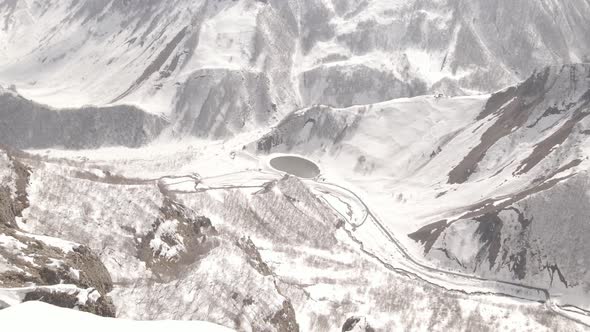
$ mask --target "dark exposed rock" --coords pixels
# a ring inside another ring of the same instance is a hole
[[[7,271],[0,274],[0,286],[14,288],[25,287],[29,282],[39,286],[65,284],[74,285],[81,289],[93,289],[99,296],[96,302],[89,301],[84,305],[78,305],[77,293],[73,294],[67,291],[40,289],[35,289],[26,294],[24,301],[34,301],[38,300],[67,308],[79,307],[80,310],[103,316],[114,317],[115,310],[111,300],[106,295],[113,287],[110,275],[108,271],[99,259],[89,248],[82,246],[74,248],[72,252],[65,254],[62,250],[45,244],[20,233],[13,229],[0,228],[0,234],[7,234],[27,247],[20,249],[19,255],[33,258],[34,264],[28,260],[24,260],[1,247],[0,254],[9,264],[26,272]],[[77,274],[71,273],[75,270],[79,271]],[[56,261],[61,263],[55,265]]]
[[[12,156],[8,151],[4,151],[0,148],[0,153],[6,153],[11,163],[15,175],[14,182],[16,186],[16,197],[12,197],[11,192],[9,188],[0,184],[0,226],[3,225],[8,227],[15,228],[16,225],[15,216],[21,216],[22,211],[29,206],[28,198],[26,190],[29,182],[31,172],[30,168],[25,165],[17,159]]]
[[[100,260],[98,256],[85,246],[74,247],[72,252],[66,254],[61,249],[50,246],[23,233],[18,232],[13,229],[0,227],[0,233],[14,238],[26,247],[20,249],[20,254],[33,258],[35,264],[21,259],[0,247],[0,255],[12,265],[18,267],[27,273],[8,272],[0,273],[0,286],[21,287],[31,281],[38,285],[73,284],[83,288],[95,288],[102,294],[106,294],[112,290],[112,282],[109,272]],[[77,270],[79,278],[72,274],[72,270]],[[54,266],[51,261],[59,261],[60,265]]]
[[[342,332],[352,331],[352,329],[357,325],[355,324],[359,323],[361,318],[359,317],[349,317],[345,322],[342,327]]]
[[[267,276],[272,274],[271,270],[265,262],[263,262],[260,254],[257,248],[249,237],[247,238],[242,238],[237,241],[236,244],[246,255],[248,258],[248,263],[256,270],[262,275]]]
[[[254,147],[258,152],[269,153],[274,151],[280,145],[282,150],[289,151],[306,140],[316,139],[320,142],[325,142],[329,146],[335,146],[342,142],[347,136],[355,132],[363,118],[366,109],[361,108],[354,112],[347,115],[347,117],[335,116],[331,109],[325,106],[314,106],[302,112],[301,111],[291,113],[278,123],[271,131],[256,142]],[[305,128],[306,136],[302,141],[301,135]]]
[[[52,290],[37,289],[26,294],[23,302],[34,301],[39,301],[43,302],[64,308],[72,309],[76,308],[82,311],[105,317],[116,317],[116,310],[110,298],[103,296],[99,297],[95,302],[87,300],[85,304],[79,304],[78,293],[70,293]]]
[[[500,211],[525,198],[537,193],[551,189],[553,187],[561,181],[562,181],[573,176],[575,174],[572,174],[557,178],[555,176],[581,164],[582,160],[578,159],[575,159],[560,167],[543,177],[533,181],[532,185],[519,192],[514,193],[509,197],[501,201],[490,199],[485,200],[468,206],[464,209],[466,213],[462,217],[463,220],[471,219],[479,217],[488,213],[495,213]]]
[[[579,194],[573,192],[577,185],[585,194],[587,185],[585,174],[576,174],[560,175],[565,171],[580,164],[581,160],[575,159],[553,170],[548,174],[535,180],[531,186],[509,196],[483,201],[460,211],[461,218],[451,223],[476,223],[476,232],[463,234],[464,237],[472,237],[480,241],[474,260],[459,262],[459,265],[471,272],[496,273],[502,270],[511,274],[513,280],[528,280],[532,278],[544,278],[537,272],[547,270],[551,281],[547,280],[547,284],[552,284],[556,275],[563,285],[570,285],[579,279],[576,268],[571,266],[571,261],[565,260],[561,269],[557,268],[555,262],[559,262],[552,251],[539,244],[539,227],[546,228],[553,222],[560,227],[567,227],[561,234],[570,234],[574,242],[579,241],[575,233],[578,229],[568,230],[567,225],[562,225],[559,219],[547,218],[537,214],[529,204],[538,200],[546,201],[548,197],[555,198],[559,202],[565,192],[569,200]],[[455,252],[443,242],[436,242],[437,250],[447,254],[447,260],[456,261]],[[437,229],[432,224],[424,227],[421,237],[414,236],[415,240],[424,243]],[[449,234],[445,229],[436,236],[432,236],[433,243]],[[535,217],[545,218],[537,228],[532,227]],[[564,212],[567,222],[579,222],[568,218],[572,210]],[[574,201],[572,209],[579,208],[584,211],[583,205],[578,207]],[[544,242],[550,247],[556,245],[549,242]],[[550,190],[558,193],[541,193]],[[576,248],[584,245],[573,243]],[[582,213],[579,218],[584,218],[586,214]],[[553,203],[557,206],[567,203]],[[452,252],[446,253],[447,248]]]
[[[0,186],[0,224],[9,227],[16,227],[14,206],[13,203],[10,190],[6,187]]]
[[[523,238],[528,234],[527,230],[532,220],[526,219],[523,214],[511,205],[533,195],[552,188],[561,181],[574,176],[570,174],[560,178],[555,178],[556,175],[579,165],[583,160],[577,159],[569,162],[553,171],[544,177],[537,180],[529,187],[519,192],[513,193],[510,197],[497,200],[490,199],[465,207],[461,219],[448,223],[444,220],[427,225],[408,235],[411,239],[424,245],[425,254],[429,253],[436,242],[454,222],[472,220],[479,222],[478,233],[484,246],[480,251],[478,255],[480,262],[484,257],[488,259],[491,268],[499,253],[497,249],[502,246],[500,238],[502,221],[496,219],[501,211],[512,210],[518,214],[518,220],[523,229],[519,236]],[[510,252],[504,251],[502,255],[502,265],[507,265],[509,269],[517,279],[525,279],[528,250],[524,247],[517,252]]]
[[[527,257],[528,252],[528,248],[524,247],[519,251],[515,254],[511,254],[507,260],[504,256],[503,259],[509,266],[509,269],[513,274],[516,279],[522,280],[526,277]]]
[[[528,114],[523,99],[519,98],[515,98],[502,108],[502,113],[492,126],[482,134],[480,143],[470,151],[458,165],[450,171],[448,183],[453,184],[458,184],[466,182],[469,178],[477,169],[478,164],[482,160],[489,149],[499,140],[512,132],[514,128],[522,126],[528,118]]]
[[[532,124],[528,126],[528,128],[532,128],[535,126],[544,118],[551,115],[558,115],[563,113],[567,111],[573,107],[577,103],[568,103],[568,104],[564,106],[566,107],[562,109],[556,106],[550,107]]]
[[[81,289],[93,289],[100,295],[99,300],[95,303],[88,302],[85,307],[80,307],[80,310],[86,311],[105,316],[114,316],[115,311],[112,302],[106,295],[113,287],[110,275],[98,257],[85,246],[78,247],[64,257],[64,253],[59,249],[48,246],[38,242],[32,242],[25,236],[11,235],[24,244],[28,244],[27,248],[23,249],[21,253],[29,257],[34,257],[35,264],[21,259],[0,248],[0,254],[12,265],[26,272],[7,271],[0,274],[0,286],[14,288],[23,287],[30,283],[41,286],[48,285],[68,284],[77,286]],[[25,300],[41,300],[45,302],[73,309],[73,304],[76,297],[56,290],[51,291],[38,289],[28,294]],[[47,264],[54,261],[63,262],[56,266]],[[77,276],[73,274],[72,270],[78,270]]]
[[[88,311],[103,315],[114,316],[113,304],[104,296],[113,289],[112,281],[109,273],[98,257],[88,248],[84,246],[74,246],[71,252],[66,253],[60,248],[54,247],[19,230],[14,219],[29,205],[26,189],[30,179],[31,169],[14,156],[7,149],[7,154],[12,165],[16,191],[13,198],[7,187],[0,187],[0,234],[11,238],[20,244],[19,250],[15,251],[9,248],[0,247],[0,256],[12,266],[21,270],[0,272],[0,286],[15,288],[22,287],[30,283],[41,285],[72,284],[82,289],[94,288],[100,295],[100,301],[93,304],[88,304]],[[40,300],[57,305],[72,308],[77,300],[75,296],[63,293],[43,290],[36,290],[26,295],[25,301]]]
[[[244,306],[249,306],[255,303],[254,302],[254,301],[251,296],[249,296],[245,298],[242,301]]]
[[[84,305],[79,306],[79,310],[87,312],[97,315],[105,317],[116,317],[116,309],[110,297],[102,296],[94,302],[89,301]]]
[[[261,152],[268,153],[270,153],[271,149],[275,146],[278,145],[275,141],[275,136],[269,135],[261,138],[257,143],[257,150]]]
[[[299,326],[296,320],[295,311],[289,299],[283,300],[282,308],[273,315],[266,318],[265,320],[271,324],[280,332],[290,332],[299,331]],[[248,263],[251,266],[263,276],[269,276],[273,275],[272,271],[269,267],[263,260],[256,246],[249,237],[243,237],[236,241],[236,245],[247,255]],[[245,297],[242,301],[244,306],[254,305],[254,300],[250,297]],[[277,286],[275,281],[275,287],[277,287],[277,292],[284,296]],[[235,295],[234,300],[238,297],[237,293],[234,293]]]
[[[517,87],[510,87],[503,91],[496,93],[492,94],[492,95],[488,100],[482,112],[477,116],[476,120],[481,120],[487,117],[500,109],[504,105],[513,98]]]
[[[444,192],[440,192],[435,195],[435,198],[439,198],[445,195],[446,193],[447,195],[447,191],[442,191]]]
[[[533,221],[525,218],[524,213],[514,207],[505,208],[505,211],[511,211],[517,214],[518,218],[517,220],[521,227],[520,231],[516,234],[514,234],[515,239],[517,240],[515,244],[509,247],[502,244],[502,265],[507,265],[510,272],[512,272],[514,277],[522,281],[526,277],[527,269],[527,260],[530,250],[528,244],[530,232],[529,226]]]
[[[275,327],[277,332],[294,332],[299,331],[299,326],[297,322],[294,308],[289,300],[285,300],[283,303],[282,309],[278,311],[272,316],[267,317],[266,321],[270,323]]]
[[[10,288],[21,287],[27,283],[31,282],[34,283],[38,283],[39,281],[38,277],[29,276],[21,272],[9,271],[0,274],[0,286]]]
[[[342,332],[353,331],[361,321],[366,320],[362,317],[354,316],[348,318],[345,322],[342,327]],[[373,332],[375,331],[373,327],[371,327],[368,323],[364,322],[363,326],[360,327],[365,330],[363,331],[365,332]]]
[[[477,255],[477,260],[481,263],[483,256],[488,258],[490,268],[494,266],[497,257],[501,247],[502,229],[503,223],[498,214],[489,213],[475,219],[480,224],[474,233],[480,236],[480,243],[482,243],[482,247]]]
[[[563,143],[571,134],[576,124],[583,120],[586,116],[590,115],[590,113],[577,110],[572,117],[550,136],[535,146],[533,151],[519,166],[515,173],[516,174],[523,174],[529,171],[548,155],[553,148]]]
[[[576,71],[579,66],[573,65],[560,67],[549,67],[532,75],[529,79],[517,86],[495,94],[489,99],[484,109],[477,118],[478,121],[493,121],[492,125],[482,134],[479,144],[472,148],[462,161],[449,172],[447,181],[451,184],[458,184],[466,182],[472,174],[476,172],[480,163],[486,155],[489,149],[501,139],[518,130],[525,131],[535,126],[542,118],[555,114],[562,116],[569,116],[568,120],[551,135],[537,144],[531,155],[524,159],[514,175],[526,173],[547,156],[554,148],[562,143],[569,137],[576,125],[588,115],[586,108],[590,102],[590,91],[586,91],[578,100],[571,97],[564,97],[564,104],[562,109],[554,106],[544,108],[538,107],[548,98],[546,94],[553,93],[553,89],[565,88],[561,86],[555,87],[556,84],[562,85],[567,84],[565,77],[567,70]],[[534,116],[538,117],[531,126],[523,126]],[[572,94],[576,91],[576,87],[570,90]],[[574,80],[570,80],[570,84],[575,84]],[[589,70],[585,66],[583,70]]]
[[[52,285],[59,284],[62,280],[62,278],[60,278],[60,275],[67,275],[64,270],[57,271],[59,270],[48,268],[49,267],[44,267],[39,271],[39,275],[41,282],[41,284],[48,285]],[[70,279],[69,276],[68,279]]]
[[[9,158],[10,158],[13,164],[14,170],[16,174],[16,198],[13,203],[15,215],[20,217],[23,210],[29,207],[29,204],[27,192],[27,187],[30,181],[31,169],[16,158],[9,154]]]
[[[78,303],[78,299],[76,294],[70,294],[63,292],[43,290],[36,290],[26,294],[24,298],[23,302],[34,301],[40,301],[64,308],[74,308]]]
[[[167,199],[161,208],[161,217],[156,220],[151,231],[143,237],[138,245],[138,256],[157,275],[164,279],[175,276],[182,272],[182,267],[195,263],[219,245],[219,241],[216,237],[218,233],[212,225],[210,220],[203,216],[197,216],[193,212],[182,205]],[[175,257],[162,257],[160,249],[153,249],[151,243],[154,239],[158,230],[165,221],[177,221],[176,230],[173,234],[163,233],[160,238],[168,247],[181,246],[182,248]]]
[[[87,288],[91,287],[97,289],[102,294],[108,294],[113,288],[112,279],[107,269],[102,263],[97,255],[92,252],[87,246],[79,246],[66,256],[66,260],[70,265],[71,267],[80,271],[79,280],[75,284],[82,287]]]
[[[425,226],[421,228],[415,232],[407,235],[412,239],[424,245],[424,252],[428,253],[438,238],[449,225],[446,220],[442,220]]]
[[[473,217],[466,216],[459,220],[449,224],[435,223],[426,226],[409,236],[416,241],[425,244],[425,253],[429,253],[432,247],[443,234],[445,234],[446,229],[456,222],[475,222],[478,224],[473,234],[479,240],[480,246],[475,258],[475,262],[476,266],[481,265],[486,259],[490,270],[494,267],[508,266],[508,270],[512,272],[515,278],[521,280],[526,277],[527,260],[528,248],[523,244],[519,244],[518,247],[506,247],[502,241],[504,221],[500,218],[499,213],[503,211],[514,211],[518,216],[518,221],[522,228],[518,234],[514,235],[515,239],[519,239],[526,240],[528,230],[531,220],[526,219],[522,213],[513,207],[503,208],[497,207],[494,209]],[[447,248],[435,248],[443,252],[447,258],[457,262],[460,266],[465,267],[464,262],[458,261],[457,258],[448,252]],[[502,254],[499,260],[500,252]]]
[[[557,264],[546,264],[542,269],[546,269],[549,273],[551,281],[550,282],[551,286],[553,284],[554,278],[556,271],[559,278],[559,280],[566,286],[564,287],[568,287],[568,283],[558,266]]]
[[[276,187],[277,183],[277,181],[275,180],[264,183],[262,186],[262,189],[254,193],[256,195],[265,194],[269,192],[274,188]]]

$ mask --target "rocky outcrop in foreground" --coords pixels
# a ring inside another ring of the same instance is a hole
[[[107,295],[114,287],[109,273],[96,254],[86,246],[55,238],[30,234],[19,230],[17,220],[28,203],[26,188],[30,171],[24,164],[3,150],[0,150],[0,166],[2,170],[0,188],[0,308],[26,301],[40,301],[67,308],[74,308],[103,316],[115,317],[116,311],[112,301]]]

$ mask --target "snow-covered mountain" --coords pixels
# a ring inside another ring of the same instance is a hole
[[[562,1],[551,0],[535,1],[448,1],[249,0],[99,1],[3,0],[0,5],[0,85],[13,85],[27,98],[56,107],[68,108],[88,105],[133,104],[149,112],[169,116],[175,133],[220,137],[274,123],[292,110],[317,104],[345,107],[437,92],[453,95],[491,92],[527,78],[534,69],[551,64],[587,61],[590,54],[589,29],[590,4],[584,0]]]
[[[329,331],[458,330],[581,331],[590,328],[589,164],[590,64],[590,3],[585,0],[475,0],[396,1],[374,0],[149,0],[0,0],[0,304],[2,321],[48,310],[73,322],[86,320],[98,328],[159,328],[169,323],[181,329],[204,328],[204,320],[239,331]],[[195,323],[117,321],[45,307],[37,301],[108,317],[137,320],[189,320]]]
[[[581,292],[587,293],[590,282],[585,254],[590,252],[583,235],[588,231],[587,205],[588,157],[585,147],[588,143],[587,116],[590,112],[590,65],[569,65],[542,69],[519,85],[505,89],[486,98],[477,97],[438,99],[432,97],[398,100],[374,105],[339,109],[315,107],[292,114],[251,147],[262,152],[287,152],[312,156],[326,165],[324,169],[336,168],[375,199],[375,204],[385,215],[394,219],[389,224],[422,246],[427,257],[456,270],[507,280],[527,280],[528,284],[544,286],[587,305],[588,295],[578,298]]]

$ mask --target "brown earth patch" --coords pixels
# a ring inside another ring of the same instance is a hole
[[[273,315],[266,318],[265,320],[270,323],[275,327],[278,332],[299,332],[299,326],[297,322],[294,308],[289,300],[285,300],[282,305],[282,309],[278,311]]]
[[[516,88],[512,88],[494,95],[489,99],[484,109],[477,119],[482,120],[493,114],[497,114],[497,120],[482,134],[480,143],[471,150],[458,165],[454,167],[448,175],[448,183],[453,184],[465,183],[476,170],[479,163],[484,157],[489,149],[499,140],[513,132],[515,128],[519,128],[523,126],[533,112],[535,108],[543,99],[545,93],[547,81],[551,70],[548,67],[545,71],[535,74]]]
[[[95,302],[89,300],[83,305],[78,304],[78,292],[70,294],[65,292],[53,291],[38,289],[40,290],[35,290],[26,294],[23,302],[34,301],[39,301],[43,302],[64,308],[72,309],[76,308],[82,311],[105,317],[116,317],[116,309],[110,298],[102,296],[98,298]]]
[[[210,219],[203,216],[197,216],[190,210],[184,206],[169,199],[165,199],[164,203],[160,210],[162,216],[154,222],[152,231],[145,235],[138,244],[138,257],[162,280],[167,280],[176,276],[184,270],[183,267],[190,265],[205,257],[208,253],[219,245],[218,232],[212,225]],[[161,240],[169,246],[182,246],[183,250],[179,251],[175,257],[166,258],[161,256],[159,251],[152,248],[151,243],[154,239],[159,228],[164,222],[176,219],[177,223],[176,234],[171,235],[169,234],[161,236]],[[178,239],[177,235],[182,238],[182,242]]]
[[[248,264],[258,271],[261,275],[266,276],[271,275],[272,272],[268,265],[263,261],[261,256],[257,248],[249,237],[247,238],[244,237],[236,241],[236,245],[245,253],[248,258]]]

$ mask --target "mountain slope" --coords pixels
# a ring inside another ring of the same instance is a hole
[[[88,106],[75,109],[56,109],[27,100],[13,91],[0,88],[0,142],[14,148],[48,148],[57,146],[70,149],[95,148],[103,146],[120,146],[138,147],[147,143],[158,137],[169,124],[165,119],[145,112],[133,106],[122,105],[118,106],[96,107]]]
[[[313,108],[292,114],[250,148],[262,153],[277,152],[299,153],[319,160],[325,173],[337,172],[366,193],[379,213],[387,218],[387,226],[410,235],[404,240],[411,249],[413,239],[426,257],[445,267],[496,279],[525,281],[529,284],[546,287],[564,295],[570,303],[587,306],[587,297],[578,294],[588,291],[589,277],[584,256],[589,249],[579,235],[587,233],[586,192],[588,159],[586,151],[590,88],[590,65],[568,65],[542,69],[522,83],[492,95],[487,100],[479,98],[439,99],[424,97],[345,109]]]
[[[31,183],[27,190],[30,206],[18,223],[26,231],[85,243],[97,253],[112,277],[114,289],[110,293],[120,318],[156,320],[167,319],[205,320],[244,331],[264,329],[275,331],[317,330],[326,331],[339,330],[357,319],[377,329],[429,330],[492,327],[498,329],[517,326],[523,330],[575,330],[577,325],[536,302],[519,302],[488,295],[473,295],[440,287],[393,268],[378,257],[367,254],[368,247],[356,242],[363,238],[364,228],[352,231],[349,222],[330,206],[312,180],[304,181],[266,170],[259,172],[265,161],[235,150],[241,148],[242,141],[238,139],[211,149],[211,142],[196,143],[189,151],[184,147],[131,150],[122,148],[80,151],[48,151],[42,155],[21,155],[18,159],[32,167]],[[196,169],[202,173],[179,176],[180,172]],[[378,237],[374,237],[374,244],[385,245]],[[134,177],[151,173],[152,179]]]
[[[195,0],[150,1],[128,0],[0,0],[0,85],[0,122],[0,308],[38,300],[64,307],[125,319],[208,321],[240,331],[324,331],[459,330],[583,331],[590,327],[589,196],[590,82],[589,1],[423,0]],[[9,316],[40,305],[36,303],[0,311]],[[70,314],[102,324],[132,324]]]
[[[142,1],[50,1],[4,0],[0,3],[0,45],[0,85],[14,85],[27,98],[56,107],[79,107],[86,105],[132,104],[152,113],[165,114],[174,125],[172,132],[178,135],[224,137],[274,123],[295,109],[320,104],[344,107],[436,92],[454,95],[493,91],[526,78],[534,69],[545,65],[585,61],[590,54],[590,46],[587,40],[590,5],[585,1],[523,1],[516,5],[511,1],[365,1],[358,2],[317,0],[278,1],[182,0],[146,3]]]

